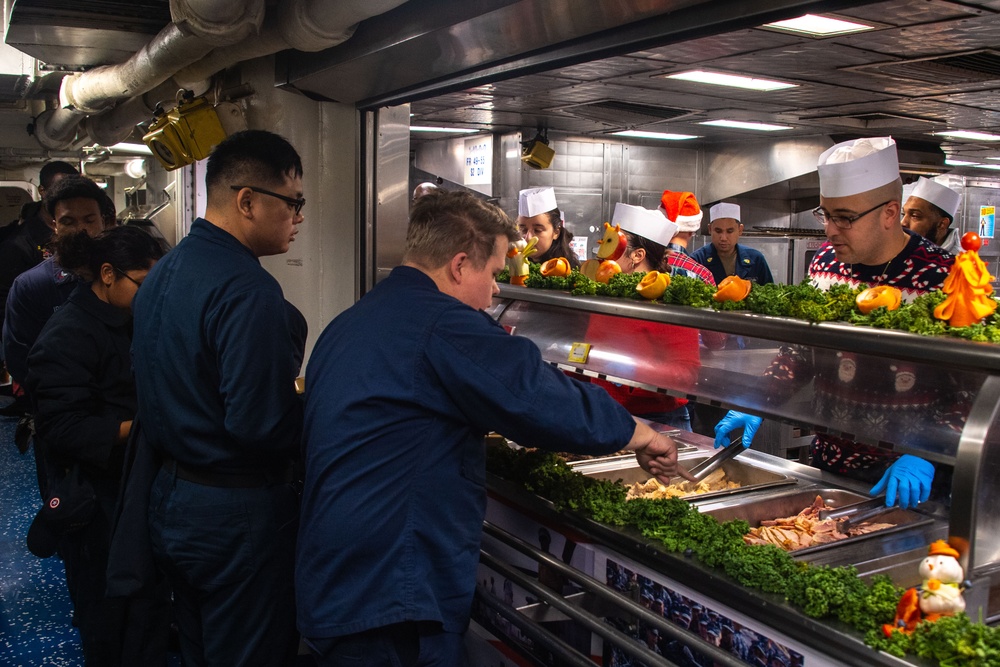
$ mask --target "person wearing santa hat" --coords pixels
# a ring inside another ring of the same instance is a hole
[[[900,289],[904,302],[941,287],[955,258],[940,248],[899,224],[902,190],[895,143],[889,136],[840,142],[819,157],[820,205],[812,213],[824,226],[827,239],[810,264],[809,277],[822,290],[837,285],[890,285]],[[773,380],[768,389],[768,401],[781,405],[811,378],[816,377],[814,396],[816,415],[866,425],[867,439],[888,442],[926,438],[924,417],[942,398],[943,379],[921,367],[900,362],[877,363],[873,358],[803,346],[785,346],[764,374]],[[890,451],[822,433],[815,436],[810,448],[810,464],[824,470],[875,484],[869,492],[874,495],[885,492],[887,506],[913,507],[928,499],[935,472],[933,464],[910,454],[899,456]],[[716,447],[729,444],[729,433],[743,426],[743,446],[748,447],[762,419],[732,410],[716,425]],[[890,413],[883,406],[893,405]]]
[[[948,187],[931,179],[920,177],[910,195],[903,205],[903,213],[902,226],[916,233],[955,256],[962,251],[958,230],[952,226],[960,203],[960,194]]]
[[[699,333],[697,329],[641,320],[625,320],[620,317],[591,313],[585,338],[596,349],[609,349],[627,335],[631,349],[644,348],[651,352],[643,358],[657,358],[656,368],[646,368],[645,372],[652,374],[644,377],[643,382],[687,393],[693,392],[700,368]],[[667,247],[677,232],[678,226],[659,211],[617,202],[611,223],[620,227],[628,243],[624,253],[617,261],[624,273],[657,271],[667,252]],[[686,400],[593,377],[590,382],[601,386],[632,415],[685,430],[691,431],[691,422]]]
[[[741,219],[741,210],[739,205],[730,203],[717,203],[709,209],[711,242],[692,253],[692,259],[706,266],[712,273],[717,284],[729,276],[735,275],[758,284],[765,284],[774,282],[770,269],[762,253],[752,248],[739,245],[738,241],[744,229]]]
[[[527,259],[535,263],[543,263],[551,258],[565,257],[572,268],[578,268],[581,263],[570,245],[574,235],[565,228],[557,203],[553,187],[549,187],[523,189],[519,193],[517,227],[524,239],[529,242],[531,238],[536,238],[536,251]]]
[[[674,275],[683,275],[699,279],[711,286],[716,287],[716,282],[711,273],[700,263],[693,260],[686,249],[693,234],[700,230],[703,213],[694,194],[690,192],[680,192],[665,190],[661,197],[661,203],[658,210],[677,226],[677,230],[666,247],[663,260],[659,265],[659,269]]]

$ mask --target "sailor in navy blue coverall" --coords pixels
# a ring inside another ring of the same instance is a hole
[[[189,235],[154,268],[135,303],[134,357],[140,421],[147,440],[165,460],[149,494],[149,529],[153,555],[173,586],[183,661],[187,665],[287,665],[297,650],[293,596],[293,556],[297,522],[297,498],[292,471],[300,440],[302,407],[293,387],[304,349],[304,318],[286,302],[278,282],[261,266],[258,257],[286,253],[302,218],[302,162],[293,147],[274,133],[253,130],[236,133],[218,145],[209,158],[206,173],[208,200],[205,218],[194,221]]]
[[[575,381],[542,361],[538,348],[528,339],[512,336],[481,310],[490,306],[509,243],[519,235],[502,210],[461,192],[422,196],[412,209],[404,264],[327,327],[316,344],[307,372],[305,432],[306,473],[296,571],[296,595],[300,629],[323,666],[358,664],[350,661],[364,655],[366,667],[420,664],[453,667],[463,666],[462,635],[469,622],[486,500],[484,434],[497,431],[526,446],[603,455],[625,448],[636,450],[642,466],[665,481],[678,472],[674,442],[635,420],[600,387]]]

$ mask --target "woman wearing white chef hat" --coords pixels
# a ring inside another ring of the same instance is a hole
[[[565,257],[573,268],[578,268],[580,263],[571,246],[573,235],[564,226],[558,206],[553,188],[549,187],[523,189],[519,193],[517,227],[526,241],[536,237],[536,252],[529,256],[529,261],[539,263],[558,257]]]
[[[944,185],[933,180],[921,177],[917,182],[910,196],[904,203],[902,226],[920,235],[954,255],[962,252],[958,230],[953,225],[960,201],[959,193]]]

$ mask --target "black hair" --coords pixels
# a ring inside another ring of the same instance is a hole
[[[943,209],[935,204],[929,201],[925,200],[929,204],[931,208],[939,217],[946,218],[949,220],[949,225],[955,222],[953,216]]]
[[[571,243],[574,236],[563,224],[560,210],[557,208],[545,213],[554,232],[559,231],[559,237],[555,239],[548,250],[544,253],[530,256],[529,260],[533,262],[542,263],[550,259],[561,257],[566,258],[572,268],[580,267],[580,262],[572,248]]]
[[[206,168],[206,187],[210,199],[216,190],[227,190],[233,185],[266,187],[280,185],[289,177],[301,177],[303,173],[301,158],[293,147],[286,139],[272,132],[261,130],[245,130],[229,136],[215,147],[209,157]]]
[[[624,231],[628,247],[636,249],[640,248],[645,250],[648,262],[653,268],[658,270],[662,263],[666,253],[666,247],[659,243],[628,231]]]
[[[62,174],[70,176],[78,176],[80,171],[65,161],[51,161],[46,164],[40,169],[39,176],[39,183],[41,188],[47,190],[52,186],[53,180],[57,175]]]
[[[61,236],[55,241],[57,256],[62,267],[86,280],[94,280],[99,275],[101,266],[107,262],[120,272],[147,269],[164,254],[161,244],[150,234],[141,228],[134,226],[123,226],[105,230],[95,237],[90,237],[86,232],[82,232]]]
[[[112,227],[117,224],[117,215],[116,206],[110,196],[102,189],[101,192],[103,196],[99,202],[102,217],[106,228]]]
[[[44,206],[49,215],[54,217],[55,207],[59,202],[72,199],[83,198],[95,200],[100,208],[107,196],[101,188],[92,180],[84,176],[66,176],[54,184],[51,189],[46,192],[44,199]],[[105,211],[101,209],[102,216]]]

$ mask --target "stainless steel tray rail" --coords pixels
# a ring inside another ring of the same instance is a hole
[[[709,658],[722,667],[745,667],[745,663],[694,633],[681,628],[593,578],[571,567],[488,521],[483,522],[484,533],[538,562],[546,565],[577,584],[600,603],[604,610],[619,610],[622,616],[640,619],[643,623],[655,627],[661,634],[676,640]],[[601,618],[568,601],[522,572],[483,550],[481,554],[481,562],[506,577],[552,607],[581,624],[619,649],[648,664],[674,664],[603,622]]]
[[[594,667],[593,662],[584,656],[571,646],[548,630],[525,617],[515,609],[504,604],[499,600],[488,595],[484,595],[477,589],[475,596],[475,602],[485,606],[508,621],[530,639],[563,663],[569,667]],[[535,656],[525,653],[517,644],[509,644],[510,648],[516,651],[525,658],[534,662]],[[490,631],[495,628],[487,627]]]

